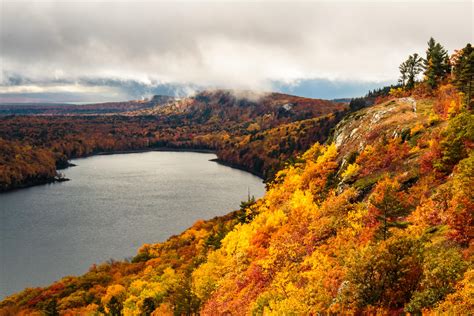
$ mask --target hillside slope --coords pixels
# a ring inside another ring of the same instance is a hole
[[[216,89],[202,91],[193,96],[159,104],[151,109],[146,109],[130,112],[129,115],[166,115],[185,120],[191,120],[195,123],[206,124],[214,123],[225,124],[249,125],[248,122],[256,123],[259,129],[268,129],[277,125],[321,116],[346,109],[343,104],[326,100],[306,98],[279,93],[272,93],[242,90],[228,90]]]
[[[446,95],[456,96],[454,87],[448,85],[440,88],[433,97],[395,98],[349,114],[335,128],[333,141],[323,145],[316,143],[303,154],[288,162],[285,168],[277,173],[265,196],[261,200],[243,202],[240,210],[223,217],[196,223],[193,227],[161,244],[143,246],[131,263],[114,262],[91,268],[87,274],[79,277],[67,277],[46,288],[29,289],[5,299],[0,305],[4,314],[27,313],[38,311],[57,312],[66,315],[105,313],[131,315],[201,314],[205,315],[355,313],[434,313],[469,314],[474,310],[472,256],[474,193],[474,114],[456,97],[447,100]]]
[[[77,115],[21,116],[0,116],[0,192],[25,186],[55,181],[58,179],[56,168],[67,166],[67,160],[107,152],[114,152],[131,150],[178,149],[202,149],[215,151],[221,161],[237,166],[266,178],[270,178],[281,162],[296,154],[308,149],[311,144],[317,141],[325,141],[329,131],[338,121],[347,109],[347,105],[323,100],[311,99],[275,93],[262,95],[248,91],[242,95],[226,90],[213,90],[200,93],[193,97],[179,100],[163,96],[155,96],[149,103],[153,110],[143,110],[111,115]],[[285,145],[280,137],[291,137],[281,132],[304,129],[311,132],[300,138],[292,135],[292,143]],[[269,143],[267,147],[258,147],[254,146],[263,135]]]

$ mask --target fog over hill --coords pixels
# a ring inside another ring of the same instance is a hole
[[[156,94],[187,96],[206,87],[271,90],[303,96],[328,99],[361,96],[368,90],[396,82],[398,62],[414,51],[423,51],[426,39],[432,36],[443,43],[450,52],[472,39],[472,1],[429,2],[421,1],[404,2],[403,6],[391,1],[356,2],[305,1],[300,3],[267,1],[243,2],[204,2],[192,1],[185,6],[178,2],[155,1],[147,0],[136,4],[130,0],[120,0],[111,7],[110,2],[37,0],[2,0],[0,38],[2,64],[0,74],[0,102],[98,102],[138,99]],[[420,16],[420,12],[437,23],[429,23]]]

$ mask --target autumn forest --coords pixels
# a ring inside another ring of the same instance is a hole
[[[366,96],[343,102],[306,98],[280,93],[262,93],[244,90],[209,89],[184,98],[158,96],[142,101],[63,107],[22,108],[19,114],[15,108],[5,109],[0,119],[0,192],[64,180],[60,169],[67,168],[70,159],[106,153],[157,150],[202,150],[215,152],[219,162],[257,174],[264,179],[267,189],[264,198],[243,200],[240,208],[224,216],[196,222],[192,227],[162,243],[143,245],[130,261],[111,261],[93,266],[82,276],[67,276],[46,287],[25,289],[0,301],[0,315],[248,315],[383,314],[468,315],[474,313],[473,227],[474,189],[474,52],[470,43],[451,54],[433,38],[427,42],[426,51],[410,55],[400,66],[400,81],[395,85],[368,92]]]

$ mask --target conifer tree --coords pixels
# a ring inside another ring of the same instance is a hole
[[[415,54],[409,56],[407,60],[401,64],[399,68],[400,70],[401,76],[399,81],[405,88],[410,89],[414,88],[416,76],[422,71],[422,59],[417,53],[413,53]]]
[[[432,38],[428,42],[428,48],[426,52],[426,58],[423,63],[425,71],[425,79],[429,87],[433,89],[437,87],[440,82],[450,73],[450,65],[448,56],[447,52],[442,45],[438,43]]]
[[[408,73],[407,65],[407,61],[404,61],[399,67],[400,72],[400,76],[399,81],[398,81],[400,85],[405,86],[407,78],[407,71]]]
[[[467,103],[472,106],[473,101],[472,103],[474,84],[474,50],[470,43],[466,45],[466,47],[461,50],[453,55],[453,82],[459,90],[463,92],[466,96]]]

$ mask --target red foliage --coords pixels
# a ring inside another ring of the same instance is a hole
[[[391,138],[385,146],[384,143],[380,142],[370,151],[365,151],[360,154],[357,159],[357,163],[362,166],[359,175],[362,177],[372,174],[375,172],[393,172],[403,166],[403,162],[409,154],[409,145],[405,142],[402,143],[399,138]]]
[[[449,210],[449,214],[447,222],[451,229],[449,236],[452,239],[464,246],[470,245],[468,244],[474,237],[474,217],[473,213],[474,207],[474,202],[466,196],[456,197],[451,201],[451,205]]]

